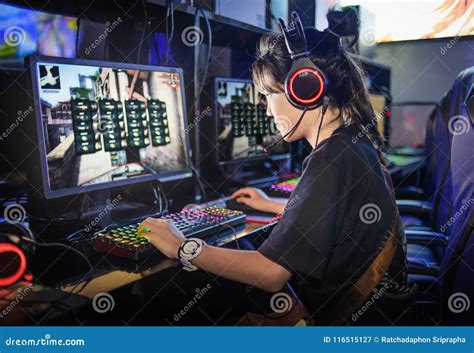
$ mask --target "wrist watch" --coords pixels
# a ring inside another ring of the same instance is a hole
[[[195,238],[190,238],[185,240],[179,248],[178,253],[178,258],[181,262],[184,270],[189,271],[194,271],[199,268],[191,264],[191,261],[197,257],[201,252],[206,242],[201,239]]]

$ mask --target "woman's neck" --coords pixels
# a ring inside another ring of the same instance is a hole
[[[321,116],[317,120],[317,128],[308,129],[308,132],[306,138],[313,148],[314,150],[317,146],[316,141],[318,145],[323,141],[330,137],[336,129],[342,125],[339,115],[339,111],[329,108],[323,118],[323,120],[319,134],[319,139],[318,136],[318,132]],[[318,114],[321,115],[321,113]]]

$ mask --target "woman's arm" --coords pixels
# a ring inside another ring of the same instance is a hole
[[[256,287],[269,292],[277,292],[286,284],[291,277],[291,273],[287,271],[284,267],[270,260],[257,251],[248,251],[220,248],[206,245],[199,256],[192,261],[192,264],[204,270],[229,279]]]
[[[192,261],[194,265],[204,270],[229,279],[257,287],[266,291],[273,292],[280,290],[291,277],[291,273],[283,267],[267,258],[257,251],[248,251],[228,249],[205,245],[199,256]],[[152,244],[166,256],[172,258],[178,258],[178,249],[185,240],[181,232],[175,227],[174,223],[170,220],[148,218],[139,226],[139,234],[149,239]]]

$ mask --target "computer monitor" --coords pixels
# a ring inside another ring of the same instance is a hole
[[[392,107],[392,115],[390,119],[390,128],[391,132],[389,142],[389,146],[393,148],[408,147],[415,148],[425,146],[426,130],[429,118],[435,106],[435,102],[414,102],[412,103],[395,103]]]
[[[289,145],[283,140],[267,153],[263,150],[266,146],[279,139],[279,133],[273,118],[266,115],[266,101],[264,96],[258,93],[251,80],[245,80],[229,78],[215,78],[215,106],[217,129],[218,158],[220,164],[235,162],[242,162],[242,160],[269,157],[279,159],[289,158]]]
[[[41,169],[32,174],[41,175],[41,186],[47,199],[153,180],[167,181],[192,176],[189,161],[189,143],[186,131],[187,121],[182,69],[47,57],[29,57],[25,61],[30,73],[36,120],[35,128],[39,149],[39,163],[34,163]]]
[[[76,57],[76,51],[75,47],[77,30],[76,18],[38,11],[27,6],[22,7],[11,5],[6,5],[4,0],[0,5],[0,65],[4,68],[22,66],[24,57],[34,53],[45,55],[68,57]]]
[[[387,114],[387,97],[383,94],[369,93],[369,100],[373,109],[377,116],[377,128],[379,132],[382,136],[388,137],[387,134],[386,120]]]

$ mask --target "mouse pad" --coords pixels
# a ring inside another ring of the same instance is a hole
[[[257,216],[268,217],[272,218],[276,216],[274,213],[263,212],[255,209],[247,205],[240,203],[233,199],[230,199],[225,201],[226,205],[227,206],[225,207],[230,209],[244,212],[246,215],[251,216]]]

